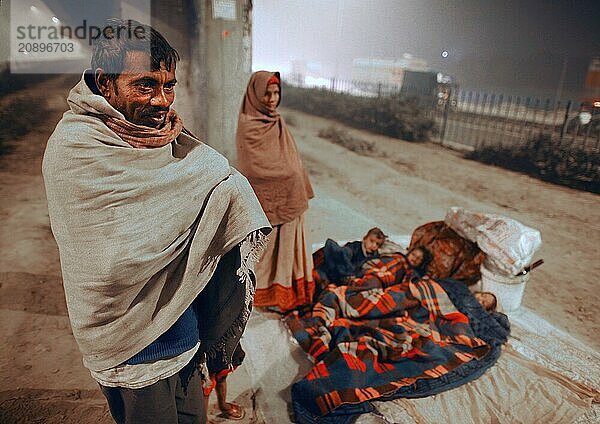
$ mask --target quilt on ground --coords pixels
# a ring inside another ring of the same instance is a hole
[[[508,336],[508,321],[503,314],[488,314],[482,309],[463,283],[451,280],[440,280],[424,277],[407,283],[370,288],[354,286],[331,287],[323,292],[309,311],[292,313],[285,320],[293,335],[305,351],[312,357],[315,365],[305,377],[292,386],[292,399],[296,421],[300,423],[352,422],[359,414],[371,411],[370,401],[406,397],[424,397],[448,390],[473,380],[495,363]]]

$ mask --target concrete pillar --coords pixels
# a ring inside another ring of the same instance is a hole
[[[173,0],[159,1],[153,0],[152,5],[152,25],[163,34],[180,53],[182,59],[177,68],[178,85],[174,107],[181,115],[187,128],[235,163],[235,134],[239,109],[251,71],[251,18],[252,0]]]
[[[200,14],[198,50],[193,51],[193,62],[200,64],[199,69],[192,70],[193,78],[203,90],[199,100],[204,106],[206,127],[203,134],[207,143],[219,151],[235,164],[235,135],[240,104],[251,72],[251,18],[252,0],[196,0]]]

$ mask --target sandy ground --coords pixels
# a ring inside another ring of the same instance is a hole
[[[336,239],[358,238],[372,225],[380,225],[387,233],[408,234],[422,223],[442,219],[450,206],[461,206],[473,210],[498,213],[514,218],[541,231],[544,245],[535,258],[544,258],[545,264],[531,273],[523,303],[553,324],[599,351],[600,295],[596,289],[599,276],[600,196],[551,185],[522,175],[462,159],[459,154],[432,144],[414,144],[352,130],[353,136],[376,143],[375,157],[364,157],[319,138],[318,131],[334,122],[287,110],[284,114],[293,124],[292,129],[316,191],[308,215],[309,241],[317,242],[329,237]],[[65,108],[66,85],[64,79],[44,82],[35,92],[44,94],[50,108],[46,121],[35,131],[16,141],[14,151],[0,158],[0,251],[0,338],[4,347],[0,353],[0,371],[3,384],[0,393],[0,422],[89,423],[111,423],[105,401],[82,364],[80,354],[71,334],[62,288],[57,250],[49,226],[41,170],[41,157],[48,137]]]

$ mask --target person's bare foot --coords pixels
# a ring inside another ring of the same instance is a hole
[[[221,412],[220,417],[233,420],[239,420],[243,419],[245,415],[245,411],[243,407],[239,405],[234,403],[228,402],[225,408],[221,408]]]

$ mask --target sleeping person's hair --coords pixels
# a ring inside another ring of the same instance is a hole
[[[383,231],[379,228],[378,227],[374,227],[370,229],[365,236],[366,237],[370,236],[368,235],[373,235],[378,239],[383,239],[383,240],[387,239],[387,237]]]

